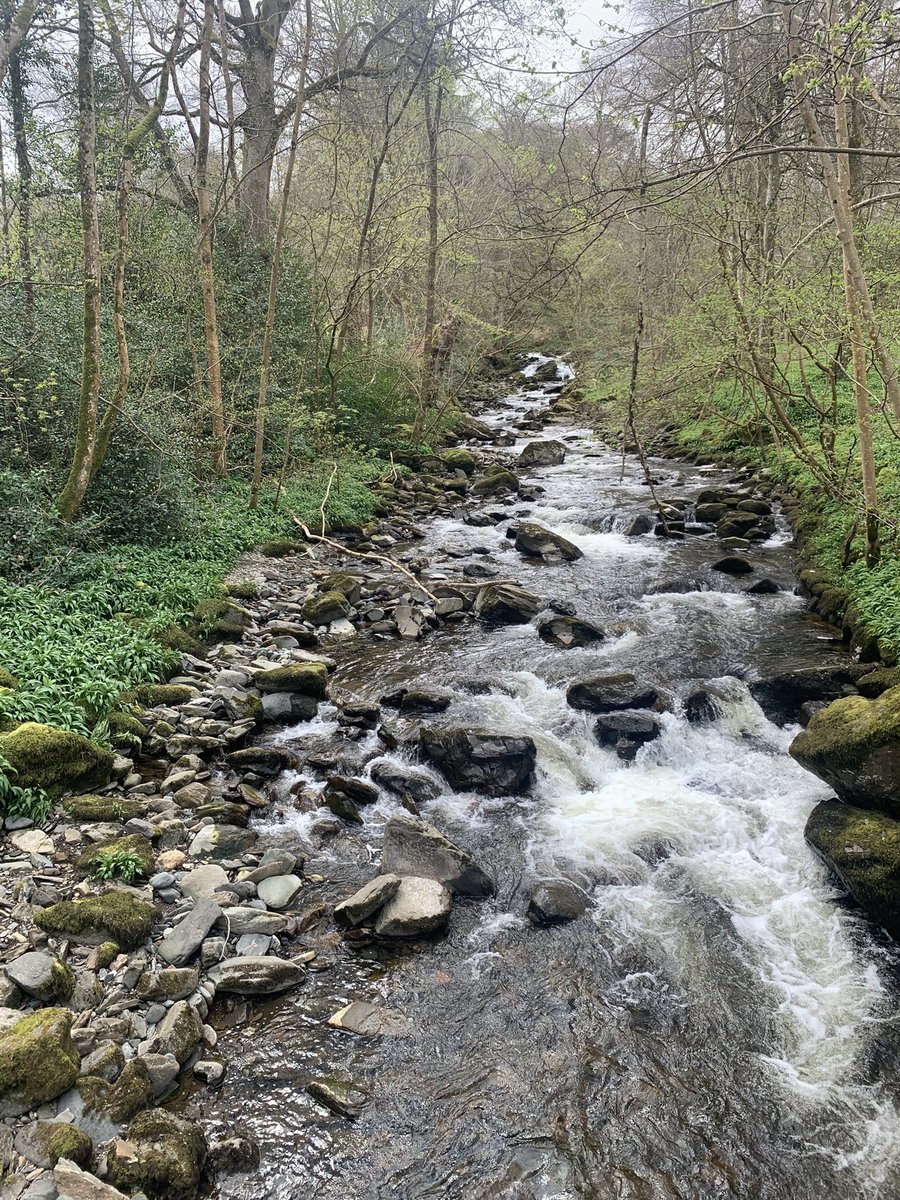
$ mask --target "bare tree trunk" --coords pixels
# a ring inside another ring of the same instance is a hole
[[[312,36],[312,0],[305,0],[305,23],[304,38],[291,134],[291,139],[276,230],[270,274],[266,320],[264,330],[259,390],[256,409],[255,426],[254,460],[250,504],[251,508],[256,508],[263,476],[268,384],[270,375],[271,345],[276,313],[277,294],[287,213],[299,139],[300,126],[306,98],[306,84]]]
[[[84,296],[83,311],[82,372],[75,443],[69,475],[57,502],[61,517],[70,521],[77,515],[89,486],[96,443],[100,377],[101,261],[96,174],[96,119],[93,70],[94,16],[92,0],[78,0],[78,50],[77,83],[79,115],[78,165],[83,241]]]
[[[33,175],[28,146],[27,124],[29,115],[29,108],[20,50],[16,49],[9,57],[10,90],[10,102],[17,176],[16,191],[16,207],[18,211],[17,232],[17,248],[23,292],[23,328],[26,339],[30,339],[34,330],[34,292],[31,241],[32,181]]]
[[[427,415],[434,405],[437,387],[435,374],[438,337],[436,326],[436,297],[438,256],[439,176],[439,137],[443,99],[443,87],[439,81],[433,97],[434,71],[427,80],[424,91],[424,116],[428,151],[427,166],[428,208],[428,244],[425,279],[425,303],[421,376],[418,402],[412,437],[414,444],[421,440]]]
[[[210,198],[208,171],[210,132],[210,61],[213,32],[214,0],[205,0],[200,60],[199,130],[196,152],[196,180],[199,222],[199,237],[200,269],[208,368],[208,391],[213,449],[213,469],[218,476],[225,476],[227,469],[225,420],[221,378],[221,367],[213,254],[215,221]]]
[[[0,37],[0,83],[3,80],[8,64],[28,32],[37,8],[37,0],[23,0],[22,4],[9,15],[9,22],[4,33]]]

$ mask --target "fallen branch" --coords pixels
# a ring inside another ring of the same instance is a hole
[[[335,461],[320,507],[321,527],[321,536],[325,536],[326,521],[325,510],[333,483],[338,469],[338,465]]]

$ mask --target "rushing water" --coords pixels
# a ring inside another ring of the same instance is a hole
[[[478,529],[448,518],[433,521],[415,550],[430,557],[430,577],[453,576],[475,555],[547,599],[565,599],[610,632],[601,646],[564,651],[543,644],[532,625],[489,631],[469,621],[412,644],[359,638],[340,643],[336,687],[344,694],[373,699],[407,681],[452,692],[453,704],[434,721],[533,736],[538,748],[538,782],[528,798],[491,800],[444,791],[424,814],[474,853],[499,883],[490,902],[457,902],[446,938],[405,948],[348,948],[325,936],[307,938],[334,966],[221,1034],[230,1070],[222,1090],[201,1099],[206,1120],[223,1132],[246,1130],[263,1146],[260,1173],[222,1185],[228,1200],[365,1200],[511,1197],[517,1200],[715,1200],[834,1200],[895,1197],[900,1183],[900,1120],[893,951],[845,907],[801,836],[808,811],[829,791],[786,756],[794,731],[769,724],[741,682],[749,676],[837,661],[843,652],[796,594],[786,526],[750,554],[757,569],[787,590],[757,597],[709,567],[722,552],[714,537],[626,537],[619,530],[651,500],[639,465],[599,446],[585,430],[552,426],[543,436],[562,437],[571,448],[566,463],[528,476],[546,490],[534,503],[515,502],[508,515],[532,517],[578,543],[585,557],[572,565],[524,562],[499,526]],[[605,671],[631,671],[672,698],[662,735],[627,766],[592,738],[592,719],[564,702],[569,681]],[[268,835],[287,844],[314,845],[324,874],[349,888],[376,873],[380,825],[397,806],[387,795],[367,813],[366,827],[319,844],[313,815],[292,810],[288,794]],[[585,887],[594,902],[587,916],[565,928],[533,929],[523,915],[535,880],[563,875]],[[328,1015],[350,999],[370,999],[405,1012],[415,1029],[409,1038],[357,1039],[322,1026]],[[373,1096],[354,1124],[319,1108],[302,1089],[323,1074],[356,1080]],[[699,681],[720,680],[726,715],[713,726],[690,726],[681,701]],[[689,496],[728,477],[653,463],[661,496]],[[286,732],[284,740],[334,747],[338,732],[327,711],[314,723]],[[504,429],[547,396],[536,389],[513,396],[486,419]],[[352,770],[385,753],[374,735],[343,749]]]

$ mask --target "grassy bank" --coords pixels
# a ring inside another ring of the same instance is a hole
[[[807,367],[801,376],[796,368],[784,367],[785,412],[800,436],[802,447],[765,417],[766,401],[760,390],[730,376],[660,399],[649,397],[641,401],[637,425],[644,447],[702,463],[722,462],[763,471],[783,492],[805,568],[804,579],[827,619],[852,628],[854,644],[868,657],[878,656],[893,663],[900,657],[900,471],[897,467],[898,441],[883,413],[872,414],[881,522],[881,558],[875,567],[865,565],[861,518],[862,506],[858,443],[852,388],[846,379],[833,380],[827,372]],[[612,439],[620,435],[625,423],[625,387],[621,372],[594,376],[586,390],[603,436]],[[873,394],[878,394],[878,382],[873,378]]]
[[[177,647],[190,644],[181,630],[203,633],[193,614],[198,603],[223,593],[222,580],[242,552],[272,539],[291,538],[297,533],[291,513],[315,527],[333,464],[311,465],[302,477],[287,482],[276,504],[274,487],[264,492],[257,510],[249,510],[247,489],[239,484],[224,484],[191,498],[190,520],[179,523],[178,533],[153,546],[147,540],[101,545],[94,526],[60,530],[53,517],[30,512],[28,529],[9,529],[9,542],[0,559],[0,667],[14,677],[15,687],[0,688],[0,720],[40,721],[105,740],[105,720],[123,689],[167,675],[178,660]],[[341,461],[326,504],[326,517],[332,525],[360,525],[372,519],[377,499],[365,485],[391,468],[377,459],[355,457]],[[46,531],[35,528],[42,521],[54,524]],[[31,541],[26,558],[21,547],[26,538]]]

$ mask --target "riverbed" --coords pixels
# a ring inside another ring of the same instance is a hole
[[[540,641],[534,623],[490,629],[468,619],[413,642],[362,636],[335,641],[333,692],[371,701],[411,683],[452,696],[448,710],[426,721],[533,737],[538,749],[537,781],[528,796],[492,799],[442,789],[422,814],[471,852],[498,883],[494,899],[457,902],[446,937],[403,947],[320,938],[321,970],[297,993],[219,1022],[228,1075],[221,1090],[197,1099],[213,1129],[251,1134],[263,1149],[260,1172],[223,1184],[223,1200],[454,1200],[505,1197],[524,1200],[751,1200],[839,1200],[896,1196],[900,1182],[895,950],[848,907],[803,839],[805,818],[829,789],[787,757],[796,729],[768,722],[746,687],[756,677],[843,661],[844,647],[798,595],[789,528],[779,516],[773,536],[747,552],[755,574],[736,578],[711,569],[724,552],[714,536],[627,536],[623,530],[652,504],[642,464],[600,444],[588,428],[555,424],[545,433],[519,437],[511,453],[540,436],[564,440],[566,463],[521,473],[541,493],[509,503],[496,525],[467,525],[462,516],[430,520],[413,550],[430,561],[422,580],[456,579],[463,564],[476,562],[546,599],[566,603],[607,632],[597,646],[563,650]],[[322,902],[331,903],[377,873],[380,828],[399,803],[385,792],[359,828],[317,833],[320,813],[291,794],[322,786],[314,772],[286,777],[277,809],[265,818],[267,839],[310,852],[307,877],[322,873]],[[666,696],[661,735],[628,763],[596,742],[590,716],[565,703],[571,681],[608,672],[631,672]],[[374,732],[349,743],[326,705],[318,718],[279,735],[287,745],[319,748],[349,772],[365,774],[387,751]],[[560,876],[577,883],[591,898],[587,914],[569,925],[535,929],[525,916],[535,882]],[[413,1024],[409,1037],[359,1038],[323,1026],[328,1015],[355,998],[399,1009]],[[524,516],[562,534],[584,553],[578,561],[548,564],[523,559],[505,533],[509,522]],[[650,460],[659,497],[691,497],[707,486],[739,486],[730,473]],[[324,1110],[303,1091],[309,1080],[330,1075],[352,1081],[371,1096],[356,1122]],[[548,402],[547,390],[527,382],[481,417],[503,431]],[[721,698],[719,719],[703,726],[687,722],[683,700],[711,680]],[[780,585],[777,593],[748,595],[747,584],[763,576]]]

